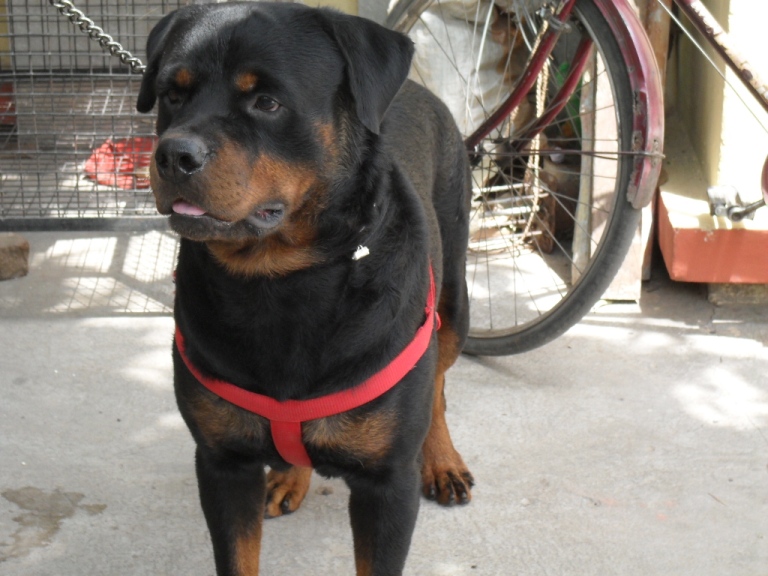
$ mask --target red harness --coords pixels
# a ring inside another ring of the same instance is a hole
[[[387,366],[357,386],[321,397],[305,400],[288,400],[281,402],[267,396],[251,392],[230,383],[205,376],[190,361],[186,353],[184,339],[177,325],[175,335],[175,342],[184,363],[197,380],[213,393],[239,407],[266,418],[270,421],[271,433],[276,448],[282,458],[293,465],[311,467],[312,464],[302,440],[301,422],[327,417],[348,411],[372,401],[391,389],[414,367],[427,349],[436,323],[439,330],[440,321],[435,309],[435,286],[433,274],[430,266],[430,287],[426,308],[427,319],[418,329],[414,338]]]

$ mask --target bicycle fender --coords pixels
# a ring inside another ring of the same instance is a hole
[[[653,50],[643,26],[633,8],[627,0],[594,0],[595,4],[602,13],[613,32],[628,70],[633,96],[632,152],[635,154],[634,165],[627,194],[628,199],[634,208],[638,209],[648,205],[653,198],[662,166],[664,138],[664,105],[660,74]]]

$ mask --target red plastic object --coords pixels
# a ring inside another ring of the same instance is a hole
[[[149,137],[134,137],[115,140],[109,139],[93,152],[85,164],[84,169],[86,177],[103,185],[114,186],[123,189],[145,189],[150,187],[148,169],[156,139]]]
[[[670,221],[669,210],[664,201],[664,194],[660,194],[658,232],[659,242],[666,266],[671,278],[676,281],[704,283],[741,284],[768,284],[768,266],[766,266],[766,255],[768,251],[768,230],[732,228],[705,230],[697,227],[691,228],[675,228]]]
[[[0,125],[5,126],[14,126],[16,123],[16,112],[15,105],[14,86],[12,82],[0,82]]]

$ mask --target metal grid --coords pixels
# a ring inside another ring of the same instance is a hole
[[[0,0],[0,229],[113,227],[116,221],[133,224],[157,219],[154,204],[148,185],[148,165],[154,130],[154,118],[134,111],[141,78],[109,55],[44,0]],[[165,14],[187,2],[179,0],[78,0],[75,5],[130,51],[143,59],[147,35],[156,22]]]

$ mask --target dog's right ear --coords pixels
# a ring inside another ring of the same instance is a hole
[[[414,50],[413,42],[405,35],[385,28],[373,22],[356,16],[352,16],[330,9],[322,9],[319,13],[328,25],[328,32],[335,42],[347,66],[346,72],[348,88],[354,100],[358,117],[364,126],[375,134],[379,133],[381,123],[389,106],[407,78]]]
[[[144,72],[141,86],[136,105],[137,110],[142,113],[147,113],[153,108],[156,98],[155,82],[158,72],[160,59],[164,50],[168,34],[175,19],[176,12],[171,12],[160,20],[151,31],[147,41],[146,51],[148,62]]]

